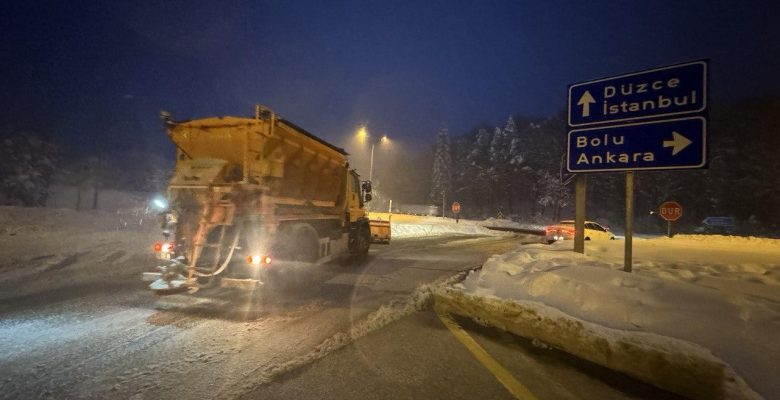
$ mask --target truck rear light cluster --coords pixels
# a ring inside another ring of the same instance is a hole
[[[262,255],[253,255],[248,257],[247,258],[247,263],[251,265],[263,265],[265,266],[270,265],[271,261],[272,263],[272,259],[270,256],[266,255],[260,256]]]
[[[175,248],[175,244],[171,242],[156,242],[154,245],[154,251],[157,253],[171,253],[173,252]]]

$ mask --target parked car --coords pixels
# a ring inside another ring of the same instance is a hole
[[[575,229],[575,225],[573,220],[565,220],[557,224],[548,226],[545,231],[545,240],[548,243],[552,243],[559,240],[570,240],[574,239]],[[614,240],[615,236],[608,227],[604,227],[598,223],[591,221],[585,221],[584,240]]]

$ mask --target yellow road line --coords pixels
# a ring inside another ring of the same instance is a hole
[[[449,313],[436,310],[436,314],[444,324],[463,345],[473,354],[476,359],[494,375],[497,379],[516,399],[523,400],[537,400],[535,396],[523,385],[512,376],[511,373],[502,366],[483,348],[453,319]]]

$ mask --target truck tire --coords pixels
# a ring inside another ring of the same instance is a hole
[[[315,263],[319,257],[319,239],[316,230],[308,224],[298,223],[285,228],[277,235],[277,239],[274,248],[274,258],[285,261],[294,261],[306,263]]]
[[[319,238],[315,230],[311,225],[304,223],[298,223],[283,228],[277,234],[272,257],[280,262],[271,264],[270,268],[265,272],[265,279],[269,289],[282,292],[294,292],[309,287],[314,281],[316,271],[313,267],[319,257]]]
[[[361,225],[358,229],[356,234],[354,248],[351,258],[354,263],[359,264],[365,262],[368,256],[371,238],[370,233],[368,226]]]

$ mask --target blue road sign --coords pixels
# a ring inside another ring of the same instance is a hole
[[[601,79],[575,84],[569,86],[568,105],[568,124],[573,127],[594,125],[667,116],[679,117],[704,111],[707,106],[707,72],[708,66],[706,61],[697,61],[659,68]]]
[[[703,221],[704,224],[709,226],[728,227],[734,227],[734,217],[706,217]]]
[[[706,120],[702,117],[689,117],[669,120],[580,129],[570,131],[568,137],[568,157],[567,168],[569,172],[592,172],[646,170],[681,169],[703,168],[706,162]]]

